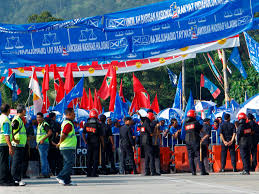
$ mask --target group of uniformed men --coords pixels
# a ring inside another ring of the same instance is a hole
[[[22,186],[27,185],[21,179],[22,162],[25,152],[25,147],[27,139],[26,132],[23,119],[26,114],[26,109],[24,105],[18,105],[17,110],[17,114],[11,122],[8,117],[10,110],[10,106],[6,104],[1,105],[0,128],[0,185],[7,186]],[[126,159],[132,164],[134,174],[138,174],[134,159],[135,143],[139,144],[144,148],[145,158],[145,176],[160,176],[160,170],[155,167],[155,158],[160,158],[159,146],[162,142],[160,134],[161,123],[155,120],[155,116],[152,110],[148,110],[146,117],[141,117],[141,126],[139,126],[140,138],[133,137],[132,130],[133,121],[132,117],[124,117],[124,125],[119,128],[120,137],[119,144],[121,152],[120,160],[121,159],[120,171],[121,175],[126,173]],[[227,150],[230,150],[233,168],[236,172],[235,149],[235,140],[239,146],[244,168],[243,175],[249,174],[251,168],[255,169],[257,162],[256,158],[258,138],[258,126],[255,122],[253,117],[249,114],[248,123],[246,114],[240,112],[236,126],[230,123],[230,115],[225,113],[224,120],[220,125],[220,133],[222,152],[221,163],[222,167],[221,171],[224,172],[226,161]],[[84,124],[83,135],[83,140],[88,147],[87,158],[87,177],[98,177],[98,166],[100,162],[100,152],[103,159],[101,162],[105,173],[105,164],[106,160],[111,160],[111,169],[116,171],[114,163],[113,152],[115,147],[111,131],[111,129],[105,125],[106,117],[103,115],[99,115],[97,110],[94,109],[90,111],[88,121]],[[187,147],[190,167],[193,175],[196,175],[195,157],[199,158],[199,166],[201,170],[201,175],[208,175],[205,169],[204,160],[207,156],[210,135],[211,133],[210,120],[205,118],[203,126],[196,120],[196,114],[194,110],[190,110],[184,123],[185,134],[185,142]],[[75,114],[72,108],[65,109],[65,119],[61,126],[61,133],[59,141],[54,145],[59,149],[63,159],[63,168],[59,173],[56,178],[59,183],[66,186],[72,186],[77,185],[71,181],[72,170],[75,160],[75,152],[77,144],[76,134],[74,124]],[[49,138],[53,133],[48,122],[45,121],[42,113],[37,113],[37,120],[38,123],[36,140],[41,162],[41,176],[38,178],[49,178],[49,168],[47,158],[49,145]],[[176,140],[181,131],[177,123],[174,119],[172,126],[175,130],[173,136]],[[250,165],[250,158],[251,152],[253,157],[252,168]],[[9,167],[9,156],[11,156],[11,170]]]

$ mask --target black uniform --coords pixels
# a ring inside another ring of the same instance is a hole
[[[205,167],[203,161],[204,160],[200,161],[200,133],[202,129],[202,125],[194,118],[190,117],[187,117],[184,128],[186,132],[185,139],[188,152],[189,163],[191,170],[193,174],[196,174],[196,169],[194,160],[196,156],[197,158],[198,156],[199,166],[201,170],[201,174],[206,174]]]
[[[152,134],[154,130],[154,126],[149,119],[145,119],[144,123],[143,124],[140,128],[141,138],[141,145],[144,146],[145,158],[145,171],[146,175],[150,175],[150,165],[151,167],[151,172],[152,174],[156,174],[154,156],[154,152],[152,142]]]
[[[103,136],[101,126],[98,120],[94,118],[90,118],[87,122],[84,127],[83,133],[86,134],[87,134],[87,144],[88,148],[87,163],[87,176],[92,177],[96,177],[97,175],[98,164],[100,145],[100,137]]]
[[[257,146],[259,139],[259,128],[258,124],[254,121],[250,121],[249,123],[251,127],[253,133],[252,134],[252,140],[251,149],[252,159],[252,163],[251,170],[255,170],[255,169],[257,165]]]
[[[243,169],[244,167],[245,172],[249,173],[250,169],[250,164],[251,150],[252,138],[251,133],[252,135],[252,130],[250,124],[246,123],[246,121],[245,119],[241,119],[239,122],[239,124],[237,134],[237,142],[240,147],[240,152],[243,164]]]
[[[209,136],[203,141],[201,147],[202,145],[202,159],[203,161],[205,157],[206,159],[208,152],[208,147],[210,143],[211,129],[213,128],[209,125],[204,123],[203,125],[203,129],[200,134],[201,139],[202,138],[207,135]]]
[[[236,170],[236,158],[235,145],[235,141],[229,146],[225,146],[223,142],[221,144],[221,169],[225,169],[227,153],[228,149],[230,151],[231,161],[233,169]],[[236,129],[234,125],[234,124],[231,123],[227,121],[224,121],[221,126],[220,129],[220,134],[222,134],[226,142],[231,141],[233,134],[236,133]]]
[[[126,162],[127,154],[130,161],[130,162],[133,166],[134,173],[136,173],[136,167],[134,159],[134,153],[132,148],[135,144],[134,140],[132,136],[132,131],[129,125],[125,125],[120,128],[120,143],[119,143],[121,151],[121,158],[120,156],[121,162],[121,167],[120,172],[121,174],[125,173]]]
[[[104,137],[104,148],[102,150],[102,169],[104,174],[107,174],[107,170],[106,166],[110,160],[111,165],[111,169],[115,172],[116,171],[114,159],[114,155],[112,147],[112,143],[110,141],[110,137],[113,137],[112,132],[111,126],[104,123],[101,123],[102,132]]]

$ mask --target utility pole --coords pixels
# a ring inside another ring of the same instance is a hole
[[[223,48],[222,51],[223,65],[223,69],[224,83],[224,87],[225,97],[225,101],[226,109],[229,101],[230,101],[229,96],[229,87],[227,73],[227,66],[225,52]]]
[[[185,101],[186,103],[185,96],[185,64],[183,59],[182,61],[182,109],[185,110]]]

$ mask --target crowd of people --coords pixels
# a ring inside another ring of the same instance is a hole
[[[21,180],[29,177],[26,174],[29,160],[40,161],[40,175],[36,178],[50,178],[50,176],[56,176],[58,183],[67,186],[72,186],[77,185],[71,181],[72,170],[75,164],[76,149],[79,144],[77,134],[80,134],[80,127],[82,130],[80,137],[87,148],[87,177],[97,177],[100,172],[103,174],[114,173],[126,174],[130,168],[134,174],[138,174],[134,158],[134,152],[136,147],[140,147],[145,159],[145,176],[158,176],[161,174],[160,167],[160,146],[173,148],[178,144],[182,144],[186,145],[188,152],[189,163],[192,175],[196,175],[195,157],[198,158],[199,167],[201,171],[201,175],[209,175],[205,168],[204,161],[208,156],[208,146],[212,143],[221,143],[221,172],[225,171],[227,152],[229,150],[231,156],[231,160],[234,172],[237,172],[236,163],[236,143],[239,147],[244,169],[241,173],[243,175],[249,175],[250,171],[254,171],[257,165],[257,146],[259,139],[259,128],[252,114],[239,113],[237,122],[231,123],[229,114],[225,114],[223,120],[220,116],[212,122],[207,118],[203,120],[197,120],[196,113],[193,109],[189,111],[185,120],[179,122],[173,117],[169,123],[164,119],[156,119],[154,112],[150,108],[147,112],[147,115],[143,118],[139,113],[137,118],[131,114],[121,121],[113,118],[108,118],[94,109],[90,111],[89,117],[86,121],[79,123],[75,123],[75,111],[71,108],[65,109],[65,118],[60,124],[56,120],[56,115],[52,112],[46,117],[40,112],[28,122],[25,118],[26,114],[26,107],[23,105],[17,105],[17,114],[14,118],[10,119],[10,106],[6,104],[1,105],[0,128],[0,186],[24,186],[27,184]],[[116,148],[120,148],[120,166],[119,170],[116,168],[114,154]],[[217,132],[215,136],[211,136],[213,130]],[[110,164],[110,170],[106,169],[108,164]],[[101,171],[97,168],[101,165]],[[185,136],[181,135],[185,132]]]

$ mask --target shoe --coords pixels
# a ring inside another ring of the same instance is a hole
[[[234,167],[233,172],[238,172],[236,168],[235,169]]]
[[[196,172],[192,172],[192,175],[195,176],[196,174]]]
[[[250,172],[243,170],[245,171],[243,171],[239,174],[244,175],[250,175]]]
[[[225,170],[224,169],[220,169],[220,172],[225,172]]]
[[[149,171],[148,173],[145,173],[144,176],[150,176],[151,175]]]
[[[207,172],[202,172],[201,175],[209,175],[209,173]]]
[[[64,184],[64,186],[78,186],[76,185],[78,184],[71,182],[67,184]]]
[[[26,186],[26,183],[22,181],[15,181],[15,184],[21,186]]]
[[[64,180],[57,178],[55,179],[57,180],[59,184],[65,185],[65,184]]]
[[[152,173],[152,176],[160,176],[161,174],[154,172],[156,173]]]

